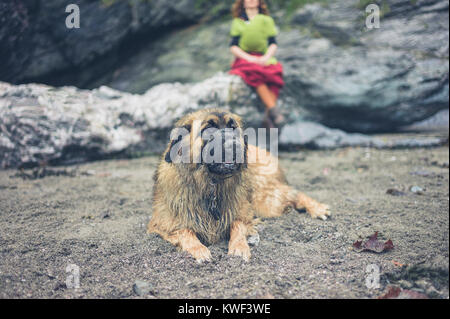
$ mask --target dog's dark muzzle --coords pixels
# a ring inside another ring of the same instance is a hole
[[[215,174],[218,175],[224,176],[231,175],[237,171],[239,170],[241,164],[231,163],[214,163],[210,164],[207,164],[207,167],[210,172]]]
[[[209,151],[210,159],[206,164],[209,171],[214,174],[224,176],[231,175],[240,170],[243,162],[243,149],[235,130],[230,132],[225,129],[215,131],[212,139],[210,139],[206,145]]]

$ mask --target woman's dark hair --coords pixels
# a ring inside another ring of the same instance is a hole
[[[238,18],[242,16],[243,12],[245,11],[244,4],[244,0],[236,0],[232,7],[231,11],[234,18]],[[262,14],[266,15],[270,15],[267,5],[264,0],[259,0],[259,12]]]

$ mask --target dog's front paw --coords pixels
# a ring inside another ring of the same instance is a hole
[[[206,246],[202,245],[197,245],[193,247],[192,247],[187,250],[196,260],[198,263],[202,263],[207,261],[211,261],[212,257],[210,251]]]
[[[250,259],[251,254],[250,252],[250,248],[246,240],[241,240],[243,241],[239,241],[232,243],[230,243],[229,248],[228,255],[237,256],[242,257],[247,263]]]
[[[309,206],[307,210],[311,217],[314,218],[320,218],[323,220],[327,220],[328,217],[331,216],[330,207],[327,205],[316,202],[313,205]]]

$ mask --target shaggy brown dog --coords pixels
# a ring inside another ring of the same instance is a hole
[[[286,179],[275,158],[267,151],[247,143],[242,133],[242,121],[237,115],[218,109],[205,109],[188,114],[178,121],[169,145],[163,155],[154,177],[155,183],[153,193],[153,213],[148,226],[148,233],[155,232],[171,243],[188,252],[199,262],[211,259],[210,250],[203,244],[211,244],[223,238],[229,238],[229,255],[241,256],[248,261],[250,257],[250,249],[247,242],[247,236],[256,232],[255,227],[259,217],[266,218],[281,216],[288,206],[298,209],[305,209],[312,217],[325,219],[330,215],[328,206],[317,202],[288,185]],[[214,153],[207,148],[209,144],[214,138],[204,132],[213,129],[219,133],[219,141],[225,150],[232,150],[233,158],[225,161],[222,153],[222,161],[205,161],[206,157]],[[226,129],[236,131],[235,135],[226,137],[225,133]]]

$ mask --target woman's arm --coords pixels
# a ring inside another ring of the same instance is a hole
[[[230,47],[231,54],[232,53],[236,58],[240,58],[248,61],[254,63],[258,63],[260,57],[254,56],[249,54],[240,48],[239,46],[234,45]]]
[[[273,43],[268,48],[264,56],[257,56],[251,55],[246,52],[239,47],[237,46],[232,46],[231,45],[230,50],[233,55],[238,58],[244,59],[252,63],[254,63],[259,64],[265,66],[268,61],[268,60],[274,56],[277,50],[277,44]]]
[[[273,43],[268,47],[268,48],[264,56],[260,57],[260,61],[262,65],[265,65],[269,59],[271,59],[275,54],[277,50],[277,44]]]

